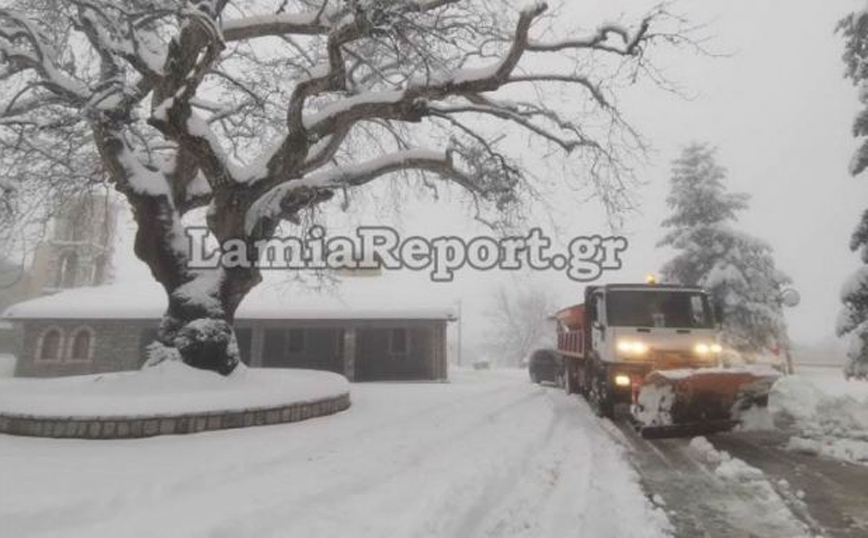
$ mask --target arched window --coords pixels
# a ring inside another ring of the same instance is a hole
[[[74,331],[69,341],[69,347],[67,357],[68,361],[87,361],[91,360],[93,351],[94,333],[89,327],[82,327]]]
[[[70,288],[75,286],[76,282],[78,267],[78,255],[74,252],[67,252],[61,256],[59,260],[56,284],[56,288]]]
[[[43,332],[39,339],[37,347],[37,359],[43,361],[59,361],[61,358],[61,353],[63,342],[63,334],[59,328],[53,327]]]

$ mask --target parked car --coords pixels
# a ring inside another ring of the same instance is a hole
[[[477,360],[472,363],[473,370],[491,370],[491,361],[484,359],[481,360]]]
[[[535,383],[547,382],[562,386],[563,378],[563,360],[561,355],[554,350],[546,349],[541,349],[533,352],[530,356],[528,362],[528,369],[531,381]]]

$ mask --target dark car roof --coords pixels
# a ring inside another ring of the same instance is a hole
[[[533,352],[530,357],[530,361],[541,360],[545,359],[558,358],[559,356],[557,351],[553,349],[538,349]]]

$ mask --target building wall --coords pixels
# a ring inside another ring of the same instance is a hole
[[[10,354],[18,356],[18,344],[19,338],[13,326],[8,326],[8,327],[0,322],[0,353]]]
[[[250,327],[253,332],[251,357],[253,366],[321,369],[341,373],[356,381],[395,380],[427,380],[446,379],[446,340],[445,321],[433,320],[406,320],[276,321],[269,320],[260,322],[239,322],[239,328]],[[406,349],[396,350],[392,342],[395,330],[405,332]],[[304,346],[293,346],[292,341],[303,330]],[[350,349],[346,344],[348,333],[352,333]]]
[[[324,321],[239,320],[236,324],[236,334],[242,359],[246,364],[257,367],[303,368],[333,371],[358,381],[391,380],[446,380],[446,321],[392,320],[346,320]],[[145,348],[156,336],[158,320],[28,320],[15,323],[19,343],[16,377],[50,377],[88,374],[139,369],[145,360]],[[72,360],[71,346],[75,333],[84,327],[93,332],[92,351],[88,360]],[[62,351],[60,360],[39,359],[41,346],[49,330],[59,330],[62,336]]]
[[[376,327],[361,327],[358,332],[358,344],[356,360],[356,380],[369,381],[399,379],[411,380],[416,379],[439,379],[434,362],[437,356],[434,345],[436,322],[408,322]],[[395,349],[396,331],[401,331],[406,342],[400,349]]]
[[[20,326],[21,343],[15,375],[22,377],[51,377],[90,374],[138,369],[141,365],[141,354],[142,334],[154,330],[156,320],[32,320],[15,324]],[[82,328],[89,328],[93,333],[92,351],[88,360],[70,360],[70,348],[73,335]],[[37,357],[41,338],[51,329],[58,329],[61,334],[61,356],[59,360],[42,360]]]

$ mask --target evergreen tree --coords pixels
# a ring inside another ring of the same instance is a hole
[[[669,230],[658,245],[672,247],[679,253],[661,269],[664,282],[703,287],[709,291],[723,314],[723,338],[726,345],[745,355],[755,354],[787,343],[787,334],[780,303],[781,288],[791,280],[775,266],[772,248],[765,242],[732,228],[739,212],[747,208],[749,198],[746,194],[725,192],[726,171],[715,162],[715,150],[703,144],[694,144],[685,149],[681,157],[674,162],[670,194],[666,201],[672,214],[661,224]]]
[[[851,276],[842,289],[841,298],[844,305],[837,324],[837,335],[849,337],[848,358],[845,374],[849,377],[868,379],[868,315],[868,211],[866,211],[851,238],[850,249],[858,253],[863,265]],[[859,97],[864,106],[863,110],[858,114],[853,126],[853,135],[861,140],[861,144],[850,165],[850,171],[854,176],[862,173],[868,166],[868,11],[864,10],[851,14],[840,22],[838,30],[845,37],[845,53],[843,58],[846,66],[845,76],[859,89]]]

